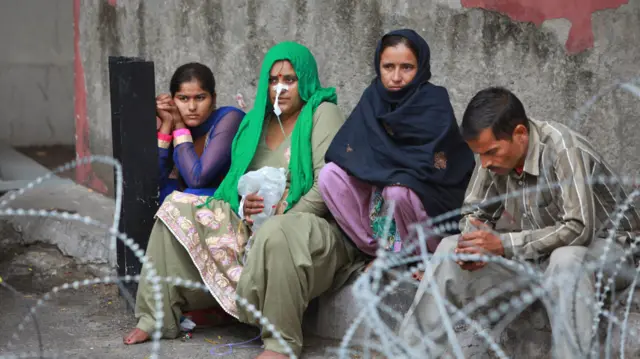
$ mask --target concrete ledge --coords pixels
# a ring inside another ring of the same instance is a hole
[[[4,238],[19,238],[22,243],[26,245],[34,243],[47,243],[57,246],[64,255],[74,257],[77,263],[84,264],[104,264],[113,268],[116,262],[115,253],[109,253],[109,236],[104,229],[71,220],[62,220],[46,217],[26,217],[13,216],[9,217],[0,217],[0,233],[14,233]],[[65,181],[61,183],[33,188],[9,203],[7,207],[17,209],[53,210],[77,213],[83,216],[88,216],[108,226],[112,226],[115,204],[113,200],[91,191],[70,181]],[[14,191],[4,195],[0,200],[8,198]]]
[[[51,172],[49,169],[41,165],[27,156],[6,145],[0,144],[0,193],[23,188],[30,182]],[[41,184],[40,186],[46,186],[60,184],[70,184],[74,182],[53,176],[53,178]]]
[[[305,315],[304,322],[304,333],[324,338],[337,340],[341,340],[360,314],[363,305],[353,295],[354,284],[349,284],[335,292],[322,295],[311,303]],[[400,313],[405,313],[410,307],[416,292],[416,287],[408,284],[400,286],[392,293],[383,299],[383,303]],[[359,342],[366,339],[365,325],[360,324],[352,338]],[[395,320],[385,313],[380,312],[381,318],[386,325],[395,328],[397,324]],[[383,281],[382,287],[388,284],[388,281]]]
[[[551,326],[544,306],[538,301],[525,310],[501,331],[494,330],[491,335],[509,358],[551,358],[552,339]],[[330,339],[341,340],[360,313],[363,304],[357,302],[352,293],[354,285],[347,285],[336,292],[322,295],[311,303],[305,315],[303,327],[305,334]],[[456,325],[456,332],[466,358],[482,359],[495,357],[494,353],[488,351],[484,341],[465,325]],[[416,292],[417,287],[406,284],[382,301],[400,314],[404,314],[410,307]],[[640,330],[640,300],[639,291],[637,288],[631,308],[628,326],[638,331]],[[640,342],[628,336],[624,348],[626,358],[640,358]],[[611,340],[611,354],[615,357],[620,357],[620,328],[614,325]],[[367,339],[365,328],[361,325],[356,331],[350,344],[355,345]],[[604,346],[606,339],[606,326],[607,320],[603,319],[600,332],[601,345]],[[398,323],[387,315],[381,314],[383,321],[391,328],[396,328]],[[616,314],[622,320],[624,311],[620,308]],[[616,297],[627,297],[619,293]]]

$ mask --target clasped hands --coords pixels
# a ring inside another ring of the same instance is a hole
[[[475,218],[471,218],[470,222],[477,230],[462,234],[458,242],[458,245],[454,252],[457,254],[470,254],[489,255],[504,256],[504,248],[498,235],[496,235],[492,228],[483,222]],[[487,262],[477,261],[466,261],[458,260],[457,263],[462,269],[470,271],[476,271],[486,266]]]
[[[157,130],[168,134],[177,129],[186,127],[182,118],[170,94],[162,94],[156,97],[156,110]]]

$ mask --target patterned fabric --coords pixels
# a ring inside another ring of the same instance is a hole
[[[236,287],[242,271],[243,265],[241,259],[244,255],[248,229],[241,220],[231,209],[229,205],[221,201],[210,201],[210,208],[196,208],[204,203],[208,197],[176,192],[167,197],[157,213],[157,217],[167,226],[175,237],[188,252],[202,279],[212,294],[225,311],[236,318],[238,317],[235,299]]]
[[[156,215],[169,229],[181,245],[185,248],[199,272],[203,281],[222,308],[229,314],[238,319],[238,313],[235,299],[236,289],[251,243],[251,233],[238,214],[226,202],[213,199],[209,196],[203,196],[175,191],[166,198]],[[289,162],[290,144],[286,139],[276,151],[267,151],[263,150],[258,152],[259,166],[280,164],[285,165]],[[280,209],[279,214],[284,211]]]
[[[374,239],[378,240],[384,236],[386,244],[384,248],[387,251],[400,252],[401,248],[401,242],[399,234],[396,227],[396,221],[392,217],[389,229],[389,231],[385,233],[385,228],[387,221],[387,208],[384,204],[384,199],[382,194],[382,190],[376,188],[371,197],[370,208],[370,219],[371,227]]]

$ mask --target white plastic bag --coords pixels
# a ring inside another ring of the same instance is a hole
[[[262,167],[259,170],[248,172],[239,179],[238,186],[238,192],[242,199],[243,204],[247,195],[255,193],[264,199],[264,207],[261,213],[250,216],[253,222],[252,231],[254,232],[270,217],[276,213],[277,206],[282,198],[286,188],[286,171],[284,168]]]

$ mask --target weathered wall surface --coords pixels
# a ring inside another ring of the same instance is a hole
[[[73,81],[73,33],[72,0],[22,0],[0,2],[0,46],[0,106],[3,110],[0,116],[0,141],[16,146],[35,145],[74,144]]]
[[[532,117],[568,123],[593,140],[611,162],[631,175],[640,171],[640,120],[640,100],[620,91],[606,95],[579,121],[571,121],[573,113],[586,101],[610,84],[640,76],[640,0],[616,1],[614,8],[598,11],[597,1],[587,1],[586,21],[590,20],[594,46],[582,42],[568,52],[571,22],[565,19],[546,20],[556,14],[570,18],[574,26],[572,35],[584,40],[585,24],[584,10],[576,1],[573,9],[564,5],[560,12],[550,9],[536,9],[536,2],[525,0],[510,0],[517,8],[498,9],[509,16],[475,7],[491,8],[494,1],[426,0],[360,0],[277,0],[266,2],[254,0],[175,0],[153,3],[141,0],[82,2],[80,14],[80,51],[84,68],[91,153],[111,154],[110,114],[107,57],[111,55],[142,56],[155,62],[157,76],[156,91],[167,92],[169,77],[177,66],[188,61],[200,61],[212,67],[218,82],[218,97],[220,104],[235,104],[234,94],[240,92],[251,107],[262,57],[269,47],[282,40],[297,40],[310,47],[317,59],[324,85],[337,87],[340,107],[349,113],[373,75],[372,62],[375,43],[387,30],[403,27],[413,28],[425,37],[431,46],[433,82],[447,87],[459,119],[472,94],[489,85],[506,85],[520,96]],[[543,23],[539,27],[531,23],[514,21],[510,19],[539,10],[539,17],[529,20]],[[97,168],[100,177],[107,183],[112,181],[110,172]]]

